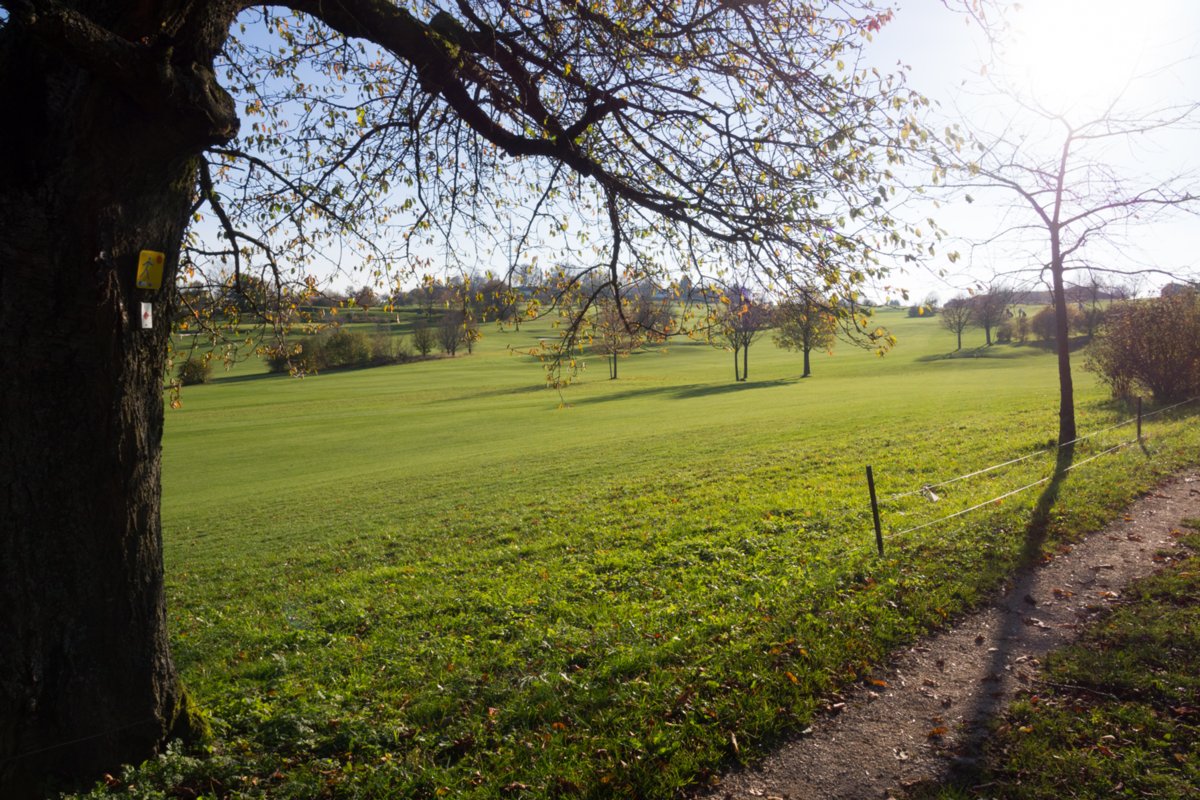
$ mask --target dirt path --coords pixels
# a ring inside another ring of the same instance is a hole
[[[731,773],[703,796],[709,800],[763,798],[794,800],[888,798],[921,781],[945,779],[958,766],[971,763],[971,753],[987,732],[987,724],[1036,674],[1044,654],[1071,641],[1079,630],[1130,582],[1153,572],[1164,560],[1159,552],[1175,548],[1175,534],[1183,518],[1200,517],[1200,470],[1191,469],[1136,502],[1118,521],[1044,565],[1015,575],[1011,586],[994,605],[963,619],[958,625],[896,655],[882,677],[888,688],[859,688],[847,693],[801,737],[784,745],[755,768]]]

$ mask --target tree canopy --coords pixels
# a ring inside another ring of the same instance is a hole
[[[399,6],[380,0],[344,0],[334,4],[302,1],[244,10],[236,3],[204,3],[174,18],[155,34],[132,42],[102,13],[87,14],[57,3],[9,2],[13,19],[50,46],[87,64],[119,54],[128,65],[104,70],[106,78],[142,95],[157,92],[178,99],[183,76],[204,76],[196,88],[212,104],[200,164],[195,219],[183,251],[182,268],[220,285],[223,273],[252,274],[284,290],[312,287],[311,277],[338,268],[413,275],[438,263],[513,269],[534,258],[570,279],[587,270],[606,270],[614,283],[689,270],[712,275],[730,266],[730,256],[754,264],[763,285],[824,282],[849,295],[881,272],[874,255],[903,248],[908,234],[890,213],[891,167],[907,146],[906,116],[923,101],[897,78],[858,67],[855,49],[890,17],[867,2],[634,4],[468,3]],[[211,67],[186,42],[196,26],[209,31],[216,49]],[[162,63],[174,83],[151,88],[143,76]],[[502,252],[508,264],[487,263]]]

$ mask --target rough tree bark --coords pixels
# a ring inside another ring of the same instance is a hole
[[[122,9],[106,20],[124,41],[106,41],[69,17],[9,25],[0,32],[0,108],[19,109],[0,133],[0,237],[0,371],[5,385],[0,406],[0,481],[7,513],[0,525],[0,759],[0,797],[40,796],[56,780],[98,776],[123,762],[140,760],[169,738],[189,735],[193,723],[168,650],[163,590],[159,497],[165,356],[179,243],[194,199],[197,153],[206,143],[233,136],[237,121],[224,93],[212,94],[211,117],[199,126],[195,116],[181,115],[151,78],[141,98],[50,48],[41,33],[83,48],[115,46],[114,69],[138,68],[120,61],[123,46],[169,24],[176,9],[141,3],[137,14]],[[207,53],[158,53],[159,77],[180,92],[208,81],[215,40],[199,36]],[[137,256],[142,248],[168,253],[161,292],[136,289]],[[140,302],[153,301],[153,329],[141,328]],[[167,73],[172,67],[186,70],[180,83]]]
[[[1050,227],[1052,290],[1055,312],[1056,346],[1060,393],[1059,430],[1058,440],[1063,452],[1068,452],[1077,435],[1073,395],[1073,380],[1071,371],[1068,317],[1059,231],[1056,224]],[[1070,462],[1069,456],[1065,458],[1067,466]]]

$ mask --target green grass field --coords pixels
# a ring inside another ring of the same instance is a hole
[[[1146,446],[1124,448],[1078,467],[1062,482],[1044,543],[1028,525],[1040,486],[938,526],[893,534],[994,497],[1049,474],[1058,409],[1054,358],[1038,347],[999,345],[947,359],[955,338],[932,320],[882,313],[900,343],[885,359],[840,343],[832,358],[814,354],[814,378],[800,380],[800,355],[777,350],[766,335],[751,348],[749,382],[735,385],[730,353],[685,341],[626,359],[615,382],[598,358],[565,393],[548,390],[536,360],[510,352],[533,347],[546,328],[487,329],[473,356],[291,379],[242,363],[207,386],[189,387],[166,421],[163,515],[172,645],[186,683],[212,718],[214,737],[206,753],[176,753],[144,767],[112,791],[145,796],[292,797],[667,797],[807,724],[822,695],[847,682],[866,679],[882,655],[984,598],[1028,550],[1092,530],[1153,481],[1195,458],[1200,430],[1178,411],[1148,421]],[[1081,369],[1076,375],[1081,434],[1101,430],[1129,416]],[[873,464],[883,507],[887,554],[876,556],[863,468]],[[939,489],[940,501],[890,496],[1024,455],[1026,461]],[[1133,435],[1129,425],[1081,442],[1079,462]],[[982,332],[971,331],[963,347],[982,346]]]

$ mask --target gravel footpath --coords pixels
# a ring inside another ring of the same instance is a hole
[[[888,686],[857,687],[831,700],[831,708],[800,737],[787,743],[752,769],[736,770],[697,796],[710,800],[773,798],[825,800],[892,797],[921,782],[949,778],[956,766],[970,765],[992,719],[1038,674],[1041,659],[1050,651],[1072,641],[1082,627],[1120,595],[1126,585],[1155,571],[1173,548],[1182,519],[1200,517],[1200,470],[1192,468],[1135,502],[1117,522],[1081,541],[1043,565],[1017,573],[1000,600],[908,650],[895,654],[889,666],[875,675]]]

